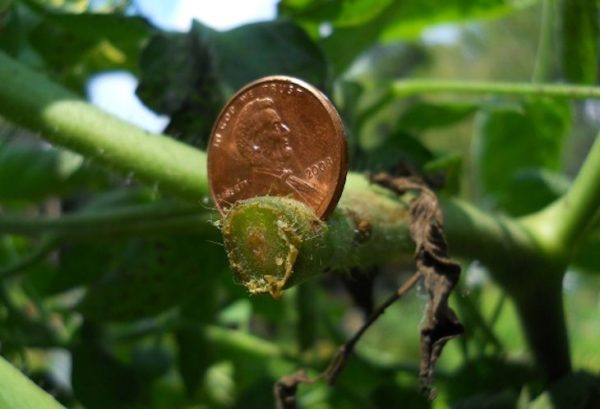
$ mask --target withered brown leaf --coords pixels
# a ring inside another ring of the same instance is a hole
[[[432,385],[434,366],[441,353],[444,346],[447,341],[463,333],[464,329],[453,310],[448,306],[448,299],[459,278],[461,269],[459,265],[448,257],[447,246],[443,230],[443,216],[436,195],[421,180],[414,178],[393,178],[387,174],[381,173],[371,177],[372,182],[382,185],[399,194],[403,194],[410,190],[416,190],[420,194],[410,203],[411,220],[410,233],[416,246],[415,255],[417,270],[421,277],[424,288],[429,297],[421,330],[421,354],[420,373],[421,387],[431,398],[435,395]]]

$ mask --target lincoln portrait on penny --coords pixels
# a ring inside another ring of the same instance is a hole
[[[302,171],[294,154],[290,138],[293,138],[293,133],[283,120],[277,109],[273,99],[265,97],[255,99],[245,105],[240,111],[234,124],[233,134],[235,135],[236,148],[240,156],[250,167],[250,177],[254,186],[259,185],[263,187],[265,195],[282,195],[293,192],[298,199],[310,204],[319,205],[324,198],[321,192],[310,182],[302,178]]]

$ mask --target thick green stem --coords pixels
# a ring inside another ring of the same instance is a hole
[[[0,50],[0,114],[10,121],[40,133],[42,137],[58,145],[66,147],[98,161],[184,197],[192,199],[201,199],[207,195],[206,154],[165,136],[151,134],[116,118],[90,105],[60,86],[12,59]]]
[[[268,197],[251,199],[236,205],[223,221],[224,237],[232,265],[239,279],[253,292],[269,292],[275,296],[284,288],[329,270],[340,270],[411,259],[414,248],[409,232],[410,217],[407,203],[392,196],[382,188],[371,185],[362,175],[350,173],[347,179],[347,184],[338,207],[327,223],[322,223],[311,211],[300,204],[289,199]],[[475,258],[488,265],[510,265],[516,251],[526,253],[533,251],[535,244],[521,227],[508,219],[499,219],[488,216],[475,208],[457,200],[441,200],[446,219],[446,232],[452,256]],[[508,285],[516,281],[524,272],[507,268],[508,273],[501,280]]]
[[[586,159],[568,192],[562,197],[542,211],[524,218],[522,222],[535,237],[543,251],[549,256],[566,260],[577,241],[592,223],[600,208],[600,136],[597,137]]]
[[[542,374],[550,383],[568,374],[571,370],[571,364],[568,335],[564,313],[562,289],[562,278],[556,279],[540,276],[535,285],[524,287],[515,297],[515,302],[527,340]]]
[[[278,297],[284,288],[331,270],[345,270],[353,267],[407,261],[412,258],[414,247],[409,234],[409,210],[405,201],[390,196],[388,192],[369,184],[363,176],[351,173],[339,206],[327,222],[323,223],[307,208],[301,204],[284,198],[262,197],[238,203],[222,221],[226,247],[234,270],[239,280],[253,293],[267,292]],[[495,278],[515,300],[534,355],[545,377],[551,381],[570,371],[570,357],[562,304],[561,285],[563,266],[548,262],[539,252],[538,243],[523,226],[511,219],[490,216],[460,201],[441,198],[440,202],[445,216],[445,231],[449,245],[450,256],[477,259],[489,268]]]
[[[568,192],[557,204],[561,210],[561,217],[555,222],[557,226],[557,238],[564,244],[572,243],[581,235],[597,213],[600,207],[600,137],[596,137],[595,141],[586,159]]]
[[[12,59],[0,50],[0,115],[13,122],[40,133],[42,137],[58,145],[66,147],[98,161],[184,197],[197,200],[206,197],[208,190],[206,167],[206,157],[204,153],[165,136],[149,134],[90,105],[60,86]],[[407,80],[393,83],[391,87],[394,96],[407,96],[426,93],[490,94],[520,96],[544,96],[560,98],[600,98],[600,87],[560,85],[548,85],[426,80]]]

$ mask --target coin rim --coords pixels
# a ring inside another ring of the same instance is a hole
[[[312,210],[322,219],[325,220],[337,206],[345,185],[348,168],[348,151],[346,134],[342,119],[334,105],[331,101],[324,93],[314,86],[299,78],[283,75],[272,75],[257,79],[245,85],[229,98],[222,108],[214,122],[208,142],[207,149],[207,170],[209,190],[212,199],[221,215],[224,216],[226,212],[218,203],[213,187],[211,167],[211,155],[208,155],[216,129],[227,109],[234,100],[251,88],[253,88],[262,83],[269,82],[277,82],[292,83],[301,87],[309,91],[321,104],[325,109],[332,120],[335,131],[337,137],[341,139],[341,146],[343,151],[340,160],[339,173],[337,178],[337,182],[329,203],[327,207],[319,214],[321,208]]]

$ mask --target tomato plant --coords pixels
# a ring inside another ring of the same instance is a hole
[[[167,32],[136,15],[131,2],[0,0],[0,404],[2,408],[249,408],[274,406],[273,386],[286,387],[286,375],[305,370],[296,380],[314,379],[380,304],[415,272],[439,263],[463,274],[438,293],[427,279],[376,319],[331,381],[289,386],[298,406],[314,408],[458,407],[593,408],[600,402],[598,337],[600,160],[599,115],[597,3],[591,0],[354,1],[280,0],[276,20],[247,24],[222,32],[195,21],[189,32]],[[248,201],[222,220],[209,199],[205,150],[212,123],[226,99],[247,82],[272,74],[297,76],[323,90],[339,109],[347,132],[351,170],[338,208],[326,222],[287,199],[258,198]],[[137,95],[146,106],[170,119],[162,134],[152,134],[86,102],[86,85],[96,74],[124,70],[138,78]],[[439,321],[449,317],[432,311],[429,296],[455,311],[465,333],[433,353]],[[285,275],[291,281],[271,288],[278,298],[248,294],[238,277],[263,275],[266,270]],[[434,400],[419,391],[419,379],[431,381],[431,364],[436,363]],[[428,191],[430,218],[420,218],[412,202]],[[247,227],[265,226],[261,257]],[[443,234],[448,254],[427,247]],[[386,187],[373,183],[375,173]]]

